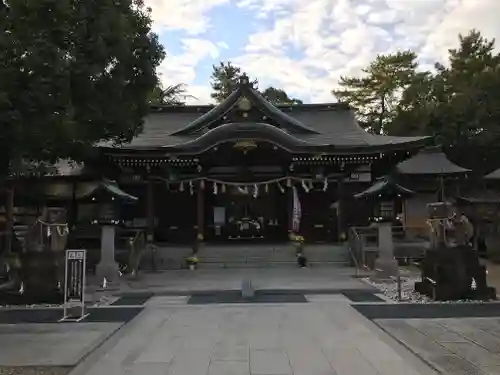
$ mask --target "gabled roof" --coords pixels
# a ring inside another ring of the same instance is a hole
[[[89,190],[82,193],[77,196],[78,199],[82,199],[87,197],[91,197],[100,194],[98,193],[103,193],[107,194],[112,197],[116,198],[123,201],[134,202],[138,200],[138,198],[129,194],[121,189],[118,185],[116,181],[106,180],[108,179],[104,179],[93,186]]]
[[[408,196],[416,193],[412,190],[408,189],[396,183],[391,177],[387,176],[383,176],[375,181],[369,188],[353,196],[357,199],[360,199],[372,197],[385,196],[397,196],[395,195]]]
[[[455,199],[464,201],[468,203],[500,203],[500,193],[495,191],[487,190],[482,191],[475,191],[458,197]]]
[[[482,178],[489,180],[500,180],[500,168],[493,171],[488,174],[487,174]]]
[[[413,157],[398,164],[396,167],[397,172],[401,174],[412,175],[432,175],[436,176],[455,175],[462,175],[470,172],[470,170],[459,166],[450,161],[440,147],[429,147],[420,151],[420,152]]]
[[[258,91],[254,89],[247,76],[245,75],[241,77],[240,82],[236,90],[231,93],[226,99],[203,115],[181,129],[170,135],[177,136],[188,135],[193,134],[219,120],[230,111],[243,99],[248,100],[251,105],[254,106],[266,116],[275,121],[282,127],[293,133],[318,134],[316,131],[303,124],[299,121],[269,103]]]
[[[162,150],[166,152],[179,152],[183,150],[182,145],[191,145],[196,142],[200,143],[203,137],[211,139],[215,142],[224,142],[223,137],[216,141],[214,135],[227,136],[229,132],[234,136],[239,136],[243,127],[253,127],[253,134],[258,140],[258,128],[270,134],[286,133],[289,141],[294,144],[311,149],[316,148],[320,151],[330,152],[334,149],[340,152],[382,152],[387,149],[406,149],[410,147],[420,147],[427,144],[429,137],[393,137],[370,134],[359,126],[352,110],[348,105],[339,103],[327,104],[313,104],[273,105],[248,83],[248,77],[244,76],[235,91],[221,103],[215,106],[154,106],[151,114],[146,117],[143,131],[128,144],[119,147],[124,150]],[[254,110],[257,118],[232,120],[228,114],[237,109],[242,101],[248,101]],[[277,132],[272,132],[267,126],[275,128]],[[227,129],[219,132],[220,127]],[[265,140],[266,133],[261,138]]]

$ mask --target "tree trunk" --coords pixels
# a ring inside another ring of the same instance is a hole
[[[5,249],[7,255],[11,253],[13,238],[14,214],[14,199],[15,189],[14,184],[12,180],[7,180],[6,185],[6,203],[5,201],[6,219],[5,228],[6,232],[6,236]]]
[[[5,243],[5,253],[8,254],[11,252],[12,244],[12,235],[14,220],[14,181],[10,178],[11,162],[12,159],[8,148],[5,148],[3,155],[0,155],[0,181],[4,182],[5,192],[5,230],[6,234]]]
[[[377,135],[378,134],[383,134],[383,124],[384,116],[386,111],[385,106],[385,94],[383,94],[381,98],[381,110],[379,120],[379,127]]]

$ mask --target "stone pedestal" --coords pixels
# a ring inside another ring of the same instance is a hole
[[[115,226],[109,225],[104,225],[101,229],[101,254],[100,261],[96,268],[96,274],[100,281],[105,277],[108,283],[118,281],[119,273],[119,268],[118,264],[115,260]]]
[[[392,223],[378,223],[378,243],[379,255],[374,264],[374,273],[372,277],[379,280],[388,280],[398,275],[399,270],[397,261],[394,256],[394,246],[392,232]]]

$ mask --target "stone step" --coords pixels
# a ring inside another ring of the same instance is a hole
[[[259,263],[251,262],[253,263],[235,262],[225,262],[209,263],[199,262],[198,267],[203,269],[228,268],[297,268],[297,262],[267,262]],[[307,266],[315,268],[322,267],[348,267],[350,263],[338,261],[340,262],[309,262]]]

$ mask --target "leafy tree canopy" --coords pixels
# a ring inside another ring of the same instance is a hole
[[[282,104],[288,104],[292,105],[297,104],[304,104],[301,100],[294,98],[290,98],[286,92],[282,89],[275,88],[271,86],[262,91],[262,95],[266,100],[275,105]]]
[[[212,93],[211,96],[216,102],[220,103],[232,93],[236,88],[241,77],[245,74],[240,67],[235,66],[230,62],[221,62],[219,66],[213,66],[213,70],[211,78]],[[261,92],[261,93],[266,100],[273,104],[302,104],[301,100],[294,98],[290,98],[284,90],[270,86]],[[256,79],[250,82],[256,90],[258,88],[258,80]]]
[[[149,107],[148,98],[157,83],[156,68],[164,57],[164,51],[156,35],[151,32],[150,10],[145,7],[142,0],[51,0],[39,1],[3,0],[0,12],[0,147],[3,153],[3,160],[10,164],[15,159],[22,158],[33,160],[52,160],[62,157],[71,156],[101,140],[128,141],[141,130],[143,118]]]
[[[211,84],[212,90],[211,97],[218,103],[222,102],[226,98],[236,89],[240,79],[244,74],[239,67],[235,66],[230,62],[220,62],[219,66],[213,66],[213,71],[211,77]],[[252,84],[256,89],[258,86],[258,81],[253,79]]]
[[[195,97],[186,93],[186,85],[181,83],[182,84],[171,85],[164,88],[159,82],[153,90],[150,95],[149,100],[150,104],[155,105],[167,105],[180,106],[186,104],[186,99],[191,98],[196,99]]]
[[[415,53],[411,51],[404,51],[393,54],[380,55],[366,68],[362,70],[362,77],[341,77],[339,84],[340,88],[332,91],[338,101],[347,103],[356,110],[360,124],[369,131],[379,134],[385,133],[386,128],[393,118],[400,94],[413,81],[417,66]]]

